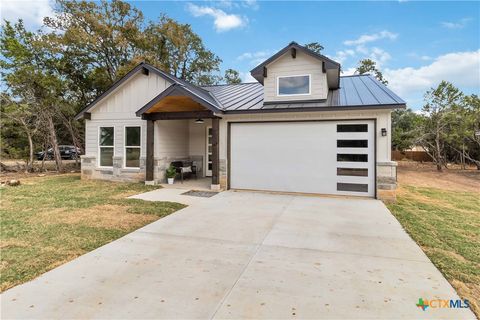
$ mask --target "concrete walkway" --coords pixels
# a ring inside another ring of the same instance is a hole
[[[419,299],[458,299],[455,291],[409,237],[380,201],[324,198],[229,191],[210,198],[191,202],[189,207],[145,227],[53,270],[30,282],[7,291],[1,297],[2,319],[15,318],[101,318],[238,319],[243,318],[268,319],[354,319],[393,318],[397,319],[432,318],[452,319],[475,318],[469,309],[429,309],[423,311],[415,305]],[[158,190],[157,198],[165,200],[172,191]],[[155,197],[150,193],[144,197],[155,201]]]

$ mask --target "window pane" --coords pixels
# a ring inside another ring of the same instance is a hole
[[[103,146],[113,146],[114,140],[114,128],[112,127],[101,127],[100,130],[100,145]]]
[[[340,176],[362,176],[367,177],[368,175],[368,169],[356,168],[337,168],[337,175]]]
[[[366,124],[338,124],[337,127],[337,132],[368,132],[368,125]]]
[[[337,147],[342,148],[367,148],[368,146],[368,140],[337,140]]]
[[[140,137],[141,131],[140,127],[126,127],[126,146],[140,146]]]
[[[293,76],[291,77],[280,77],[278,80],[278,87],[279,85],[278,91],[279,95],[284,95],[305,94],[309,94],[309,76]]]
[[[346,162],[368,162],[368,155],[366,154],[337,154],[337,161]]]
[[[112,167],[113,165],[113,147],[101,147],[100,150],[100,166]]]
[[[344,191],[363,192],[368,192],[368,184],[364,184],[348,183],[337,183],[337,190],[340,191]]]
[[[134,168],[140,167],[140,148],[126,148],[126,167],[136,167]]]

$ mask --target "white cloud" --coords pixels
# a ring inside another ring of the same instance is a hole
[[[341,69],[341,76],[345,76],[354,75],[356,71],[356,68],[354,67],[350,67],[352,68]]]
[[[246,71],[248,72],[239,72],[240,74],[240,76],[242,80],[242,82],[259,82],[256,79],[251,76],[250,72]]]
[[[437,85],[443,80],[450,81],[456,86],[462,88],[476,88],[477,92],[480,87],[480,75],[478,71],[480,68],[480,50],[476,51],[460,52],[446,54],[438,57],[430,64],[417,68],[408,67],[396,69],[385,69],[383,73],[385,77],[389,82],[389,88],[402,97],[409,103],[416,103],[426,90]]]
[[[273,55],[273,54],[278,51],[272,50],[260,50],[262,51],[250,52],[246,52],[237,57],[237,61],[242,61],[249,60],[250,65],[255,66],[261,63]]]
[[[425,55],[420,55],[414,52],[410,53],[407,53],[408,57],[423,61],[429,61],[433,59],[431,56]]]
[[[375,61],[376,61],[379,66],[387,61],[391,59],[391,55],[389,53],[382,49],[377,47],[373,47],[370,51],[369,58]]]
[[[348,46],[361,46],[367,43],[376,41],[382,39],[386,39],[395,40],[397,37],[399,35],[386,30],[382,31],[377,33],[371,34],[365,34],[354,40],[348,40],[344,41],[344,44]]]
[[[192,3],[188,3],[187,8],[190,13],[195,17],[208,16],[214,18],[214,22],[215,28],[218,32],[222,32],[237,28],[243,27],[248,23],[248,19],[246,17],[242,17],[238,15],[232,14],[228,14],[222,10],[216,8],[205,6],[199,6]]]
[[[245,0],[241,1],[235,0],[219,0],[221,1],[216,1],[214,2],[217,6],[230,9],[235,8],[246,8],[256,10],[260,7],[259,6],[256,0]]]
[[[463,18],[458,21],[452,22],[442,22],[441,25],[446,28],[451,29],[461,29],[465,27],[472,19],[470,18]]]
[[[347,50],[341,50],[336,52],[336,54],[333,58],[333,60],[339,62],[341,65],[348,57],[352,57],[356,54],[354,50],[350,49],[345,49]]]
[[[15,22],[19,19],[23,20],[26,27],[35,28],[42,26],[43,22],[43,18],[47,16],[53,16],[53,1],[47,0],[26,1],[18,0],[2,0],[1,5],[1,23],[3,23],[3,20],[7,20],[11,22]]]

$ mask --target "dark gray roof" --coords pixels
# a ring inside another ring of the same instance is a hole
[[[141,63],[116,82],[106,91],[76,115],[75,120],[80,118],[101,100],[136,73],[142,70],[147,70],[157,74],[172,82],[171,86],[159,94],[147,104],[137,111],[138,117],[163,98],[169,95],[186,95],[202,104],[215,113],[275,112],[281,110],[297,111],[320,110],[335,110],[379,108],[396,108],[405,107],[406,103],[383,84],[370,75],[340,76],[340,89],[330,90],[326,100],[289,102],[285,101],[264,103],[263,98],[263,86],[260,82],[199,87],[171,75],[146,63]]]
[[[263,98],[263,86],[259,83],[247,83],[227,85],[211,86],[202,87],[213,95],[221,105],[222,110],[227,113],[232,112],[250,112],[277,111],[281,109],[304,110],[333,110],[356,108],[386,108],[405,107],[405,102],[384,85],[370,75],[340,76],[340,88],[335,90],[330,90],[326,100],[311,102],[292,102],[264,103]]]

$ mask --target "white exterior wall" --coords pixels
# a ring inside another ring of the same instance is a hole
[[[157,158],[170,158],[169,159],[177,157],[179,158],[188,157],[189,153],[189,129],[188,120],[165,120],[163,121],[155,121],[154,150],[154,157]]]
[[[85,142],[85,155],[91,157],[97,158],[99,144],[99,127],[114,127],[114,157],[120,157],[124,158],[125,134],[125,126],[141,126],[141,157],[146,157],[146,122],[138,118],[128,120],[126,119],[120,120],[86,120],[86,129],[85,133],[86,137]]]
[[[90,111],[92,120],[114,119],[133,119],[138,118],[134,113],[171,85],[168,81],[152,72],[147,76],[139,72],[124,83],[113,92],[105,98],[96,106]]]
[[[264,101],[270,101],[311,100],[320,99],[326,99],[328,94],[327,74],[322,72],[322,63],[318,60],[298,50],[295,59],[291,57],[290,53],[286,53],[281,57],[267,66],[267,76],[264,80]],[[306,75],[310,74],[311,88],[310,95],[284,96],[277,96],[277,77],[284,76]]]
[[[98,149],[98,140],[99,134],[98,127],[103,126],[115,126],[115,156],[119,156],[123,157],[124,137],[124,126],[134,125],[138,125],[142,127],[141,136],[141,157],[146,155],[145,147],[146,139],[146,123],[134,114],[142,107],[171,84],[156,74],[150,73],[148,76],[138,73],[119,87],[90,111],[91,115],[91,120],[85,120],[85,155],[89,157],[97,157]]]
[[[376,134],[377,148],[376,152],[377,158],[377,162],[387,162],[391,160],[391,110],[382,110],[358,112],[353,111],[331,112],[298,112],[276,113],[251,114],[247,115],[224,115],[220,123],[220,159],[227,159],[227,151],[228,153],[227,143],[228,139],[227,134],[228,122],[245,121],[288,121],[311,120],[327,120],[372,119],[376,119]],[[387,128],[387,136],[382,138],[381,134],[381,128]]]

